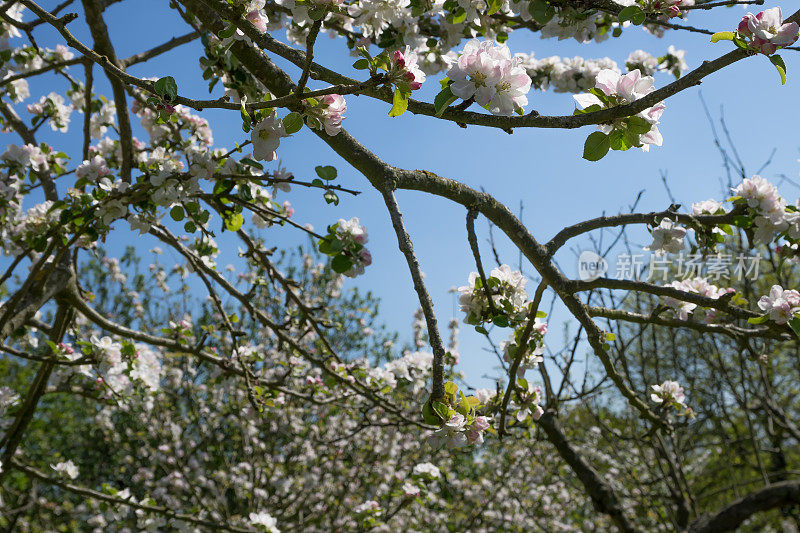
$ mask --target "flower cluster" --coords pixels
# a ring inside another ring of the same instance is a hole
[[[651,76],[660,71],[666,71],[671,73],[678,79],[684,71],[688,70],[688,66],[685,60],[685,50],[677,50],[673,45],[670,45],[667,53],[663,56],[658,58],[642,50],[637,50],[631,53],[625,62],[626,68],[630,71],[639,69],[643,76]]]
[[[524,353],[517,371],[519,376],[522,377],[528,369],[533,369],[544,360],[542,356],[545,350],[544,337],[547,331],[548,323],[536,317],[527,346],[524,347]],[[508,341],[501,341],[500,348],[503,352],[503,359],[510,364],[515,360],[519,349],[518,345],[521,332],[519,328]]]
[[[768,314],[769,318],[778,324],[784,324],[790,321],[800,310],[800,292],[793,290],[785,290],[779,285],[773,285],[770,290],[769,294],[763,296],[759,299],[758,306],[760,309]]]
[[[372,263],[372,258],[368,249],[364,246],[368,240],[366,228],[360,224],[358,217],[354,217],[349,220],[339,219],[337,223],[328,227],[328,235],[317,243],[320,252],[332,257],[331,266],[333,270],[348,277],[355,277],[364,273],[366,267]]]
[[[10,144],[0,157],[5,162],[14,168],[9,170],[21,171],[23,175],[27,173],[29,168],[37,172],[49,170],[50,163],[47,152],[40,147],[29,144],[21,146],[14,144]]]
[[[653,402],[676,408],[676,409],[685,408],[685,398],[684,389],[675,381],[667,380],[658,385],[651,385],[652,392],[650,397]]]
[[[89,342],[78,342],[84,346],[83,350],[84,354],[94,354],[99,361],[96,367],[97,381],[104,384],[110,388],[109,395],[129,393],[137,383],[152,391],[159,388],[161,375],[161,365],[158,355],[147,345],[133,344],[129,342],[116,342],[108,336],[100,337],[92,336]],[[92,376],[90,366],[85,365],[79,368],[81,373],[88,377]]]
[[[379,503],[373,500],[369,500],[358,505],[353,508],[353,513],[361,515],[369,515],[378,516],[382,514],[382,510],[380,507]]]
[[[575,95],[574,99],[584,109],[575,111],[580,114],[631,103],[654,91],[652,76],[644,76],[636,69],[624,75],[610,69],[603,69],[596,77],[595,87],[587,93]],[[635,116],[618,119],[612,123],[599,125],[598,129],[609,137],[609,148],[619,150],[626,150],[631,147],[636,146],[647,152],[650,145],[661,146],[663,140],[657,125],[666,105],[662,102],[640,112]]]
[[[333,136],[337,135],[341,129],[341,124],[344,118],[347,107],[344,97],[338,94],[325,95],[318,99],[310,99],[306,101],[309,105],[306,115],[307,124],[312,128],[320,130],[323,129],[328,135]]]
[[[778,235],[784,232],[790,237],[794,239],[800,238],[800,214],[794,206],[787,206],[786,201],[779,195],[776,187],[761,176],[756,175],[749,179],[744,179],[742,183],[732,189],[735,196],[730,200],[736,203],[744,203],[753,215],[756,228],[754,235],[755,243],[769,243]]]
[[[529,417],[535,421],[540,419],[544,412],[541,406],[542,396],[542,391],[540,386],[535,386],[524,378],[520,378],[517,382],[518,386],[516,390],[516,399],[509,403],[509,410],[516,410],[516,418],[518,422],[523,422]]]
[[[442,476],[439,468],[431,463],[425,462],[427,463],[419,463],[413,467],[412,474],[419,477],[426,477],[430,479],[438,479]]]
[[[510,115],[516,112],[522,112],[522,108],[528,103],[526,96],[531,86],[531,80],[519,57],[512,58],[508,47],[504,44],[496,44],[490,41],[480,41],[473,39],[468,42],[458,58],[446,74],[451,81],[450,88],[452,94],[464,100],[474,99],[474,101],[496,115]]]
[[[760,12],[755,15],[748,13],[742,18],[737,29],[738,36],[750,38],[750,47],[765,55],[770,55],[776,52],[778,48],[789,46],[798,40],[799,27],[797,22],[784,23],[780,6]]]
[[[478,414],[477,410],[483,406],[477,397],[464,395],[455,383],[448,381],[445,385],[445,397],[427,402],[423,408],[423,417],[425,422],[441,426],[430,435],[429,442],[433,447],[438,448],[444,445],[450,448],[459,448],[471,445],[481,444],[483,440],[483,432],[490,428],[491,424],[489,418]]]
[[[608,38],[610,22],[599,12],[587,12],[577,8],[575,9],[562,10],[543,26],[540,32],[542,38],[557,38],[558,40],[573,39],[581,43],[592,41],[600,42]],[[528,15],[527,2],[517,2],[522,6],[521,11],[523,18]]]
[[[75,479],[78,477],[79,471],[78,467],[74,464],[72,460],[69,460],[65,462],[61,462],[50,466],[55,472],[64,477],[71,479]]]
[[[647,0],[645,3],[645,8],[649,11],[659,11],[663,14],[660,18],[670,19],[669,18],[679,17],[683,14],[680,9],[682,7],[694,5],[695,0]]]
[[[502,327],[516,323],[523,318],[527,295],[525,288],[528,280],[518,271],[512,271],[508,265],[503,265],[491,271],[486,279],[486,288],[477,272],[470,273],[467,285],[458,288],[461,311],[465,313],[465,323],[473,325],[479,325],[485,322],[492,322]],[[491,296],[491,304],[487,296],[487,291]]]
[[[435,431],[431,438],[431,445],[438,448],[445,444],[450,448],[458,448],[470,445],[479,444],[483,443],[483,433],[490,425],[488,418],[484,416],[477,416],[473,418],[471,424],[467,417],[460,413],[454,413],[444,424],[439,430]]]
[[[281,533],[277,525],[277,520],[267,512],[262,511],[257,513],[249,513],[249,519],[251,524],[258,527],[259,531],[265,531],[268,533]]]
[[[391,66],[388,71],[390,81],[394,83],[406,83],[411,90],[416,90],[420,89],[426,78],[426,74],[419,68],[417,53],[407,45],[403,51],[398,50],[393,53],[391,57]]]
[[[694,215],[713,215],[722,214],[725,212],[722,204],[714,199],[709,199],[703,201],[692,203],[692,211]]]
[[[677,225],[677,223],[668,218],[663,218],[659,225],[653,228],[652,232],[653,242],[643,249],[657,252],[678,253],[682,251],[684,247],[684,238],[687,232],[685,228]]]
[[[251,139],[253,146],[253,155],[254,159],[259,160],[271,161],[277,158],[276,151],[280,144],[280,139],[286,135],[282,121],[277,116],[274,110],[272,110],[254,126],[251,132]]]
[[[709,283],[707,279],[702,277],[694,277],[696,278],[681,280],[677,280],[665,285],[685,292],[697,294],[708,298],[717,299],[726,294],[735,292],[735,288],[721,288]],[[688,320],[689,314],[692,314],[697,307],[697,304],[687,302],[668,296],[663,298],[663,304],[667,307],[673,309],[680,320]],[[714,310],[707,310],[704,320],[707,323],[711,323],[716,318]]]
[[[264,10],[266,0],[248,0],[248,1],[245,7],[246,19],[253,24],[253,25],[260,33],[266,33],[269,27],[267,27],[269,20]]]
[[[64,97],[56,93],[51,92],[49,95],[41,97],[39,102],[27,105],[27,111],[35,116],[37,120],[43,121],[49,119],[51,129],[54,131],[67,132],[69,127],[70,117],[72,110],[72,106],[65,104]]]
[[[601,70],[608,69],[619,71],[617,64],[609,58],[593,59],[586,59],[577,56],[572,58],[552,56],[541,59],[536,59],[533,53],[529,54],[517,53],[514,57],[519,59],[523,67],[532,81],[532,86],[537,89],[546,90],[551,87],[555,92],[564,93],[575,93],[587,90],[594,86],[596,76]]]
[[[80,179],[85,179],[91,182],[99,182],[104,178],[108,181],[106,177],[111,172],[104,158],[99,155],[94,155],[91,159],[83,161],[83,163],[76,168],[75,176]]]

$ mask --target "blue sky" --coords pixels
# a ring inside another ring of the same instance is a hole
[[[799,137],[797,131],[800,62],[795,51],[784,52],[790,81],[781,87],[777,72],[763,56],[751,58],[710,76],[703,83],[668,100],[660,127],[665,146],[649,151],[612,152],[597,164],[580,159],[584,140],[593,128],[570,130],[517,129],[512,136],[501,131],[471,126],[465,130],[454,124],[408,113],[398,118],[387,117],[389,105],[363,97],[347,96],[348,114],[343,127],[387,162],[404,168],[427,169],[486,191],[516,210],[524,204],[523,220],[536,238],[545,241],[563,227],[591,217],[624,211],[642,190],[641,210],[663,209],[670,203],[661,180],[662,171],[676,200],[688,207],[693,201],[722,197],[720,183],[724,173],[700,99],[701,91],[716,119],[722,110],[747,171],[753,172],[776,150],[772,163],[762,175],[797,177]],[[295,207],[297,221],[312,223],[318,230],[340,218],[359,217],[369,230],[373,264],[364,276],[346,283],[370,290],[382,299],[383,320],[409,339],[413,312],[418,305],[406,267],[379,194],[320,140],[306,130],[283,141],[277,153],[285,166],[299,178],[312,178],[314,165],[335,165],[339,170],[339,184],[364,191],[358,198],[343,197],[338,207],[326,206],[320,195],[294,190],[289,197]],[[464,208],[417,192],[398,192],[398,198],[442,326],[453,315],[461,317],[449,288],[463,284],[474,267],[466,237]],[[544,40],[522,31],[514,32],[508,42],[512,52],[535,52],[536,57],[580,55],[587,58],[610,57],[622,66],[629,52],[640,48],[658,57],[672,44],[686,51],[690,69],[730,50],[730,43],[710,44],[708,36],[673,31],[660,40],[632,27],[622,37],[599,44],[579,44],[573,41]],[[112,5],[105,15],[119,58],[142,51],[189,30],[162,0],[139,0]],[[152,77],[175,76],[182,96],[208,98],[197,60],[202,46],[194,42],[130,70],[135,75]],[[479,377],[492,369],[495,357],[486,355],[482,338],[462,326],[461,369],[472,383],[480,383]],[[201,114],[210,120],[217,146],[229,147],[244,139],[238,113],[209,110]],[[343,41],[319,38],[315,52],[316,61],[355,77],[364,76],[351,68],[352,60]],[[745,10],[737,8],[692,13],[689,23],[718,31],[735,28]],[[571,95],[531,91],[528,105],[543,114],[569,115],[575,107]],[[72,154],[79,153],[80,138],[75,127],[67,135],[42,131],[41,139]],[[31,82],[31,94],[67,90],[64,80],[47,74]],[[574,250],[588,248],[586,241],[577,241],[556,256],[567,275],[576,275]],[[516,266],[518,255],[503,236],[495,232],[502,260]],[[477,228],[485,262],[491,261],[486,220],[479,217]],[[416,98],[432,101],[439,86],[438,77],[430,77]],[[568,317],[559,310],[554,316],[549,341],[557,349],[562,339],[557,324]],[[53,47],[59,41],[55,32],[45,28],[36,34],[40,45]],[[92,44],[87,28],[79,20],[69,27],[84,43]],[[784,182],[780,191],[792,201],[800,192],[793,185]],[[288,243],[303,238],[271,232],[277,243]],[[642,230],[630,233],[644,246],[648,241]],[[659,73],[655,85],[664,86],[672,77]],[[104,80],[99,90],[110,97],[111,92]],[[73,75],[80,76],[82,70],[72,67]],[[58,2],[42,2],[51,9]],[[18,141],[5,134],[6,143]],[[212,95],[221,96],[220,86]]]

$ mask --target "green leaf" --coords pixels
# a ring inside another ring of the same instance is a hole
[[[245,133],[250,132],[252,124],[252,119],[246,108],[246,104],[247,96],[243,96],[240,102],[240,115],[242,119],[242,128]]]
[[[323,197],[325,200],[327,204],[333,204],[337,207],[339,203],[339,199],[338,195],[333,191],[329,190],[324,193]]]
[[[547,313],[543,311],[539,310],[536,313],[536,318],[545,318],[547,315]]]
[[[171,207],[170,214],[171,218],[176,221],[180,221],[184,219],[185,215],[183,207],[179,205]]]
[[[242,163],[258,169],[263,170],[264,168],[262,164],[252,159],[248,158],[243,158],[239,161]]]
[[[219,32],[219,36],[225,39],[232,37],[236,32],[237,29],[235,25],[232,24],[227,27]]]
[[[409,94],[395,87],[393,98],[393,105],[389,113],[389,117],[396,117],[401,115],[407,110]]]
[[[466,20],[466,13],[465,9],[459,6],[456,11],[450,14],[446,15],[446,19],[448,23],[453,24],[460,24]]]
[[[338,253],[342,251],[344,249],[344,245],[343,242],[337,239],[335,239],[330,242],[330,246],[329,247],[330,251],[334,253]]]
[[[325,15],[327,11],[326,7],[311,9],[308,12],[308,17],[315,21],[321,20]]]
[[[368,69],[370,65],[369,61],[365,58],[360,58],[354,62],[353,67],[358,70],[361,70]]]
[[[616,335],[614,333],[608,332],[605,335],[606,340],[610,342],[615,340],[616,339]]]
[[[340,254],[335,256],[331,262],[331,266],[334,271],[341,274],[348,271],[352,266],[352,262],[345,254]]]
[[[334,180],[337,176],[337,171],[335,167],[331,166],[316,166],[315,170],[318,176],[324,180]]]
[[[796,316],[794,316],[788,323],[791,328],[795,334],[799,339],[800,337],[800,319]]]
[[[620,23],[627,21],[631,21],[635,25],[640,25],[646,20],[646,15],[644,11],[638,6],[628,6],[621,10],[618,16],[618,19]]]
[[[462,401],[464,401],[472,408],[477,408],[480,404],[481,406],[481,401],[477,398],[474,396],[469,396],[464,398]]]
[[[165,100],[172,101],[177,97],[177,85],[173,77],[167,76],[156,81],[154,87],[155,92]]]
[[[584,148],[583,158],[590,161],[597,161],[601,159],[606,155],[610,148],[610,140],[609,136],[597,130],[588,136],[585,143]]]
[[[544,25],[548,23],[555,15],[555,10],[549,3],[544,0],[535,0],[529,4],[528,9],[529,12],[537,24]]]
[[[715,43],[724,40],[733,41],[736,36],[735,32],[729,31],[725,31],[721,32],[714,33],[711,37],[710,42]]]
[[[233,213],[224,218],[224,224],[225,228],[229,231],[235,232],[239,230],[242,226],[244,221],[243,217],[241,213]]]
[[[733,39],[734,44],[739,48],[745,50],[749,50],[749,45],[742,39],[736,35],[735,35]]]
[[[785,63],[780,55],[773,55],[768,57],[770,61],[776,68],[781,78],[782,85],[785,85],[787,80],[786,74],[787,70]]]
[[[184,226],[184,230],[188,233],[194,233],[197,229],[197,228],[196,224],[192,221],[187,221]]]
[[[439,425],[442,421],[433,409],[430,403],[426,402],[423,407],[422,411],[423,417],[424,422],[431,425]]]
[[[494,316],[493,315],[492,321],[494,324],[500,327],[508,327],[509,323],[508,317],[506,315],[502,314],[498,314]]]
[[[599,111],[603,109],[599,104],[595,104],[583,109],[577,109],[574,111],[574,115],[578,115],[590,113]]]
[[[490,0],[487,11],[487,15],[491,15],[497,12],[502,6],[502,0]]]
[[[318,242],[317,247],[320,253],[327,255],[332,255],[331,244],[333,242],[338,242],[325,239],[322,239]]]
[[[750,217],[742,215],[737,215],[732,218],[732,222],[735,226],[743,228],[747,228],[751,227],[753,223],[753,219]]]
[[[459,390],[458,385],[451,381],[449,381],[444,384],[445,392],[448,394],[453,395]]]
[[[436,118],[441,116],[447,108],[450,105],[458,99],[452,92],[449,86],[444,87],[440,93],[438,93],[434,100],[434,105]]]
[[[437,401],[433,401],[432,404],[433,409],[438,416],[444,421],[449,420],[451,416],[450,413],[450,408],[446,404]]]
[[[285,133],[288,135],[295,133],[301,129],[303,125],[303,117],[300,113],[294,112],[290,112],[287,116],[283,118],[282,122],[284,127]]]
[[[629,138],[628,132],[624,130],[614,129],[609,135],[609,141],[610,149],[616,150],[623,151],[627,150],[631,148],[633,144]]]
[[[748,323],[756,325],[764,323],[768,321],[769,317],[769,315],[765,315],[767,314],[758,317],[748,318]]]
[[[642,135],[647,133],[652,129],[652,124],[645,119],[641,117],[637,116],[632,116],[627,119],[628,130],[637,135]]]

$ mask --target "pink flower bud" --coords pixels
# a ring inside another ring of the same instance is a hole
[[[744,36],[748,36],[752,34],[752,33],[749,27],[749,16],[744,16],[741,20],[738,26],[737,30],[740,35]]]
[[[776,52],[777,46],[770,41],[766,41],[758,37],[753,37],[753,44],[757,50],[761,53],[765,55],[770,55]]]
[[[370,252],[365,248],[360,251],[360,258],[364,266],[370,266],[372,262],[372,258]]]
[[[544,413],[544,411],[542,407],[538,405],[536,405],[531,415],[534,420],[539,420]]]
[[[246,17],[256,28],[259,32],[264,33],[267,31],[266,20],[263,18],[258,10],[253,10],[246,15]]]
[[[412,90],[417,90],[422,87],[421,86],[422,84],[418,82],[411,82],[409,85]]]
[[[468,444],[475,444],[475,443],[479,444],[483,442],[483,437],[481,432],[473,428],[466,432],[466,435]]]
[[[398,50],[394,52],[394,56],[393,57],[395,62],[398,66],[403,67],[405,66],[405,59],[402,53]]]
[[[670,6],[667,11],[668,17],[671,18],[680,16],[681,12],[679,7],[676,5],[672,6]]]
[[[474,424],[475,428],[479,431],[485,431],[490,425],[488,418],[484,416],[479,416],[475,418]]]

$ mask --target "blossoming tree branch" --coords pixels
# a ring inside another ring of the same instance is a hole
[[[0,228],[2,232],[0,438],[1,523],[10,530],[187,531],[475,530],[728,531],[745,524],[758,529],[800,516],[800,479],[786,466],[796,460],[800,438],[791,386],[778,377],[798,372],[789,357],[800,335],[800,296],[789,273],[800,251],[800,210],[760,175],[738,175],[725,194],[690,206],[577,220],[546,242],[492,195],[432,172],[394,167],[345,129],[348,98],[376,99],[395,122],[416,114],[466,129],[583,128],[587,136],[574,155],[595,162],[612,150],[659,149],[669,98],[742,61],[768,61],[785,84],[798,35],[799,11],[786,15],[776,6],[738,18],[728,7],[764,1],[638,0],[172,0],[169,5],[186,25],[181,36],[145,44],[133,57],[118,57],[106,10],[121,0],[46,2],[7,0],[0,4],[0,125],[14,139],[0,155]],[[459,319],[448,322],[449,339],[438,318],[396,196],[399,189],[440,197],[463,207],[465,239],[476,269],[458,290],[461,321],[487,337],[501,333],[506,339],[493,347],[501,371],[495,387],[473,390],[457,366]],[[658,256],[768,250],[775,261],[759,279],[730,287],[700,275],[662,282],[594,276],[573,280],[558,268],[554,256],[576,237],[642,226],[653,235],[647,250]],[[412,346],[404,350],[379,326],[375,300],[342,289],[373,265],[367,230],[352,212],[334,216],[323,231],[302,222],[304,211],[289,200],[296,189],[314,190],[335,210],[344,195],[378,193],[419,299]],[[636,30],[677,39],[687,32],[706,34],[719,55],[687,63],[684,51],[671,44],[660,57],[635,49],[621,66],[609,58],[536,57],[513,48],[517,31],[582,42],[624,39]],[[333,165],[319,165],[313,178],[299,178],[277,161],[286,140],[306,127],[365,180],[346,183]],[[199,66],[213,96],[196,98],[197,87],[179,86],[174,77],[136,77],[131,68],[198,39],[203,44]],[[474,222],[483,216],[516,247],[539,283],[531,290],[523,272],[482,256]],[[323,33],[346,41],[356,75],[346,75],[317,61]],[[114,258],[103,247],[128,230],[158,242],[146,271],[137,246]],[[220,109],[241,120],[242,136],[217,146],[204,110]],[[546,319],[555,299],[568,310],[576,326],[558,351]],[[276,248],[264,235],[275,230],[309,237],[312,249],[297,253]],[[536,90],[565,95],[562,116],[537,113]],[[82,139],[75,153],[38,140],[47,129]],[[711,450],[735,445],[742,463],[717,465]],[[718,12],[713,29],[688,25],[697,9]],[[235,240],[240,268],[217,263]],[[415,96],[426,83],[438,87],[432,102]],[[63,86],[42,88],[37,79],[54,74]],[[685,361],[700,343],[705,347],[689,373]],[[590,350],[582,377],[577,351]],[[99,77],[106,77],[111,95],[99,94]],[[59,39],[44,47],[45,29]],[[88,27],[92,42],[76,37]]]

